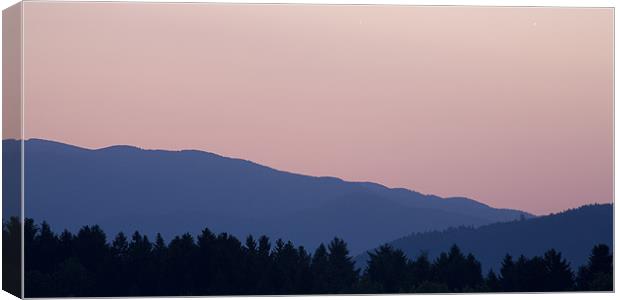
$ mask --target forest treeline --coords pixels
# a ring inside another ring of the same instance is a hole
[[[235,295],[411,293],[456,292],[580,291],[613,291],[613,260],[608,245],[594,245],[587,264],[578,268],[576,274],[558,251],[550,249],[541,256],[514,258],[507,254],[499,271],[483,274],[479,261],[471,254],[465,254],[455,245],[432,260],[423,254],[411,260],[402,251],[385,244],[370,252],[367,266],[362,270],[357,269],[344,241],[338,237],[312,251],[279,239],[272,242],[266,235],[256,238],[249,236],[243,242],[231,235],[225,233],[215,234],[206,228],[195,237],[187,233],[174,238],[167,244],[159,233],[152,242],[146,235],[136,232],[129,236],[119,232],[109,243],[103,230],[98,226],[84,226],[75,234],[66,230],[58,234],[53,232],[47,223],[35,224],[32,219],[26,219],[24,229],[25,259],[25,297],[97,296]],[[7,247],[21,240],[18,219],[12,219],[3,225],[3,246]],[[3,249],[4,256],[12,253]],[[5,256],[5,265],[11,259]]]

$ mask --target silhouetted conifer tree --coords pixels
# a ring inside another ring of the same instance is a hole
[[[462,291],[466,288],[471,289],[477,288],[482,283],[482,279],[480,265],[471,254],[465,257],[457,246],[453,244],[448,253],[441,253],[433,265],[434,272],[436,281],[447,283],[446,284],[451,291]]]
[[[392,293],[402,292],[411,288],[412,284],[411,278],[408,267],[408,260],[402,250],[398,249],[394,249],[388,244],[384,244],[373,252],[368,252],[370,258],[367,263],[367,268],[365,273],[371,286],[378,290],[379,292]]]
[[[341,239],[336,237],[328,244],[328,260],[329,264],[328,281],[328,288],[331,293],[344,293],[351,292],[358,280],[359,272],[356,268],[353,260],[349,253],[346,242]]]
[[[198,248],[194,242],[193,237],[187,233],[180,236],[176,236],[170,243],[168,247],[168,252],[166,264],[166,268],[164,274],[165,295],[177,295],[184,296],[193,294],[197,286],[196,267],[195,263],[197,259]]]
[[[152,245],[146,235],[142,235],[137,231],[132,235],[132,239],[128,246],[128,256],[129,260],[128,265],[128,276],[132,280],[128,280],[129,286],[128,295],[133,296],[144,295],[146,290],[152,284],[153,276],[153,271],[151,268],[150,262],[152,259]]]
[[[204,228],[197,238],[197,260],[195,261],[198,276],[195,278],[197,285],[197,292],[204,294],[212,294],[216,293],[216,283],[215,283],[218,270],[217,270],[216,244],[216,237],[208,228]]]
[[[24,250],[24,271],[27,272],[34,269],[34,267],[40,259],[40,257],[37,257],[37,251],[33,249],[36,247],[35,238],[40,228],[36,225],[32,219],[25,219],[23,228]],[[18,229],[20,235],[22,234],[21,229]]]
[[[593,247],[587,263],[585,266],[581,266],[579,269],[576,281],[578,290],[595,291],[613,291],[613,257],[607,245],[600,244]]]
[[[433,277],[431,266],[431,263],[426,253],[423,253],[417,257],[414,261],[410,262],[411,278],[411,282],[414,287],[420,286],[422,283],[432,281]]]
[[[110,252],[112,260],[110,265],[107,265],[107,276],[109,276],[110,286],[108,291],[113,295],[127,295],[128,291],[126,288],[128,281],[132,279],[128,273],[130,260],[129,259],[129,243],[127,237],[123,232],[119,232],[114,239],[110,248]]]
[[[106,235],[97,224],[92,226],[85,226],[80,229],[74,241],[74,246],[77,262],[73,262],[65,264],[66,272],[71,271],[82,272],[82,265],[89,275],[90,281],[95,283],[86,285],[92,289],[82,288],[83,296],[108,295],[112,292],[109,287],[95,285],[96,282],[108,282],[110,262],[111,260],[109,246],[106,240]]]
[[[297,251],[291,242],[284,243],[282,239],[278,239],[273,253],[275,271],[274,269],[275,280],[274,281],[278,283],[276,294],[284,294],[291,293],[295,287],[294,277],[295,279],[297,271]]]
[[[153,271],[152,278],[152,283],[150,293],[148,294],[149,296],[158,295],[164,295],[164,278],[164,273],[166,269],[167,253],[167,246],[161,234],[157,233],[154,245],[153,244],[152,255],[151,268],[149,268]]]
[[[554,249],[550,249],[545,253],[543,258],[546,268],[547,278],[545,282],[545,291],[568,291],[574,289],[574,274],[570,267],[570,264],[566,260],[562,258],[561,254]]]
[[[21,265],[22,245],[21,224],[18,217],[10,217],[6,223],[3,223],[2,234],[2,249],[3,265],[2,270],[3,274],[2,279],[2,286],[4,290],[18,297],[21,297],[21,291],[22,269]]]
[[[526,258],[525,256],[521,255],[516,263],[516,267],[519,280],[518,281],[518,290],[527,290],[537,292],[541,292],[545,290],[545,283],[547,279],[547,275],[545,263],[541,257],[535,256],[530,259]]]
[[[327,249],[323,243],[321,243],[314,253],[312,257],[311,268],[311,273],[313,274],[312,283],[312,289],[314,293],[326,293],[330,292],[328,283],[329,273],[329,265],[328,258]]]
[[[295,279],[296,283],[295,290],[301,294],[305,294],[312,293],[312,284],[313,280],[311,270],[311,262],[312,258],[308,253],[303,246],[299,246],[297,250],[298,255],[297,268],[298,268]]]
[[[262,234],[258,241],[258,253],[256,262],[257,268],[259,272],[259,280],[258,278],[256,293],[263,294],[273,294],[275,284],[273,280],[274,276],[273,275],[274,270],[273,265],[273,258],[271,254],[271,244],[268,237]]]
[[[59,252],[59,241],[57,236],[52,231],[50,227],[46,222],[42,222],[40,228],[39,232],[34,238],[35,250],[33,254],[34,263],[39,271],[47,273],[52,272],[60,262],[61,256]]]
[[[487,275],[485,282],[486,290],[490,292],[500,292],[502,288],[501,283],[499,279],[493,270],[490,270]]]
[[[243,284],[246,288],[246,293],[250,294],[253,291],[257,291],[260,272],[257,268],[258,266],[257,259],[258,261],[258,246],[256,241],[252,235],[249,235],[246,239],[243,249],[244,253],[244,261],[243,265],[244,271],[244,277]]]
[[[435,292],[526,291],[611,290],[613,286],[613,261],[608,245],[597,245],[593,248],[587,264],[580,268],[576,280],[568,263],[557,250],[551,249],[542,255],[529,258],[521,255],[515,263],[508,253],[502,263],[499,276],[491,271],[483,279],[480,264],[472,254],[464,255],[456,245],[441,254],[431,263],[425,253],[412,260],[407,258],[403,252],[387,244],[372,251],[362,277],[355,267],[344,241],[336,237],[326,246],[322,243],[311,256],[304,247],[278,239],[273,250],[268,237],[262,236],[256,241],[251,235],[242,243],[235,237],[226,233],[215,235],[206,228],[194,239],[190,233],[175,237],[168,245],[159,233],[152,244],[146,235],[135,232],[129,241],[124,233],[119,233],[108,244],[105,233],[96,225],[82,227],[76,235],[66,230],[57,236],[45,221],[38,226],[30,219],[26,219],[23,230],[27,263],[25,273],[27,297],[152,296],[183,295],[288,294]],[[3,242],[12,243],[20,241],[22,232],[17,218],[3,224]],[[3,257],[19,260],[19,253],[5,251]],[[7,244],[3,244],[3,251],[7,250]]]
[[[510,292],[517,291],[518,285],[516,268],[512,258],[509,254],[506,254],[502,262],[500,272],[500,284],[503,292]]]

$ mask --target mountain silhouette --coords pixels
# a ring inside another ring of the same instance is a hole
[[[403,250],[408,257],[414,258],[425,252],[432,260],[444,250],[454,244],[458,245],[464,253],[471,253],[480,260],[483,270],[491,268],[497,272],[501,266],[502,259],[508,253],[516,260],[520,254],[529,257],[539,255],[552,248],[561,252],[574,269],[585,264],[593,245],[601,243],[613,246],[613,204],[592,204],[569,210],[560,213],[527,219],[508,222],[502,222],[481,226],[477,228],[467,227],[450,228],[446,230],[421,233],[414,233],[388,243],[395,248]],[[368,258],[367,253],[356,257],[357,266],[363,266]]]
[[[404,189],[391,189],[376,183],[360,182],[349,182],[333,177],[315,177],[280,171],[245,160],[224,157],[208,152],[192,150],[174,151],[146,150],[131,146],[115,146],[92,150],[56,142],[31,138],[25,142],[25,217],[37,220],[44,220],[61,229],[75,230],[86,224],[99,224],[111,232],[139,230],[153,237],[158,231],[167,239],[180,232],[197,233],[206,226],[216,231],[224,231],[240,236],[265,234],[312,247],[338,236],[348,241],[352,253],[357,253],[412,232],[435,230],[462,225],[480,225],[532,216],[525,212],[507,209],[496,209],[467,198],[442,198]],[[4,140],[5,147],[15,144],[16,140]],[[7,169],[20,162],[4,162]]]

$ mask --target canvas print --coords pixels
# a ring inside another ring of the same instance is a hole
[[[265,295],[613,291],[613,8],[181,3],[83,2],[28,1],[16,4],[3,12],[3,289],[19,297],[83,297]]]

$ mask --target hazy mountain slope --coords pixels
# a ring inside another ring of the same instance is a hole
[[[19,142],[13,141],[11,142],[4,142],[2,152],[2,162],[3,160],[2,169],[2,203],[3,219],[6,216],[18,216],[21,205],[20,195],[21,187],[21,146]]]
[[[160,231],[167,237],[187,231],[196,232],[206,226],[218,231],[226,231],[242,236],[251,233],[281,237],[313,248],[318,241],[338,235],[349,242],[352,251],[360,251],[405,234],[422,230],[439,229],[461,224],[478,225],[518,218],[523,212],[512,210],[498,210],[468,199],[444,199],[401,189],[389,189],[378,184],[349,182],[330,177],[313,177],[279,171],[244,160],[228,158],[202,151],[178,151],[144,150],[129,146],[118,146],[92,150],[44,140],[31,139],[25,142],[26,217],[47,221],[55,227],[74,229],[81,225],[96,223],[102,225],[108,232],[140,230],[150,235]]]
[[[402,249],[411,258],[416,257],[424,251],[428,253],[430,258],[435,258],[440,252],[445,251],[453,244],[457,244],[464,252],[472,252],[481,262],[484,269],[491,268],[497,270],[505,254],[509,253],[515,258],[522,254],[528,257],[536,255],[541,255],[547,250],[551,248],[561,251],[563,255],[575,268],[585,263],[591,249],[596,243],[604,243],[612,247],[613,235],[613,205],[608,204],[589,205],[559,213],[518,221],[497,223],[474,228],[452,228],[447,230],[423,233],[416,233],[390,242],[394,247]],[[368,256],[364,254],[357,257],[358,264],[363,265]]]

